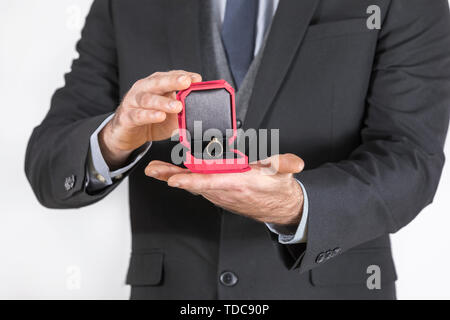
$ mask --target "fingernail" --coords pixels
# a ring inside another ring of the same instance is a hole
[[[173,101],[169,103],[169,108],[172,110],[177,110],[179,107],[179,103],[177,101]]]
[[[151,170],[149,173],[150,176],[156,177],[159,173],[157,171]]]
[[[172,187],[180,187],[180,183],[176,182],[175,183],[171,182],[169,182],[168,185]]]
[[[178,77],[178,81],[181,82],[185,82],[187,79],[188,78],[184,75],[180,75],[182,76]]]
[[[154,113],[154,117],[158,118],[163,116],[163,112],[158,111]]]

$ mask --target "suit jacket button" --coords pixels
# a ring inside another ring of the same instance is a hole
[[[338,248],[333,249],[334,255],[335,256],[339,254],[342,250],[340,247],[336,247]]]
[[[220,281],[222,285],[230,287],[234,286],[238,282],[238,278],[235,273],[228,271],[224,271],[220,276]]]
[[[75,182],[75,176],[73,175],[70,176],[65,178],[64,186],[66,191],[69,191],[74,188]]]
[[[237,129],[243,128],[242,127],[242,121],[238,119],[237,118],[236,125]]]
[[[325,261],[326,259],[326,254],[322,252],[322,253],[319,254],[316,259],[316,263],[319,264]]]

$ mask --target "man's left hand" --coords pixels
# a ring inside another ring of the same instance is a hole
[[[145,169],[145,175],[167,182],[169,186],[184,189],[194,194],[201,195],[216,205],[230,211],[262,222],[283,225],[297,225],[301,219],[303,207],[303,194],[300,186],[292,174],[301,172],[305,166],[303,160],[297,156],[292,154],[275,155],[267,159],[250,164],[251,170],[243,173],[213,174],[206,174],[192,173],[188,170],[162,161],[151,161]]]

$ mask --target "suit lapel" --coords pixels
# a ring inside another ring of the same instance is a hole
[[[279,2],[279,6],[275,15],[273,21],[259,70],[256,77],[253,91],[245,121],[245,128],[258,128],[276,95],[302,42],[303,38],[319,0],[287,0]]]
[[[200,39],[199,34],[200,30],[199,7],[199,0],[193,0],[186,1],[176,0],[167,0],[166,14],[167,20],[168,34],[170,54],[173,69],[179,69],[191,72],[197,72],[201,74],[202,70],[200,51]]]

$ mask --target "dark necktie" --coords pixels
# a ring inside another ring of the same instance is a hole
[[[224,20],[222,26],[222,38],[230,68],[238,90],[246,74],[253,59],[256,30],[256,25],[258,9],[258,0],[227,0]]]

